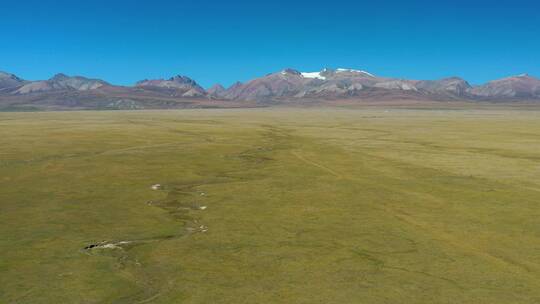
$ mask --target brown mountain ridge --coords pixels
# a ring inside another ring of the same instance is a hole
[[[186,76],[179,75],[166,79],[147,79],[139,81],[133,86],[116,86],[102,80],[83,77],[58,74],[47,80],[35,81],[28,81],[10,73],[0,72],[0,109],[126,109],[171,108],[232,107],[263,106],[277,104],[303,104],[341,100],[348,100],[352,102],[406,100],[428,101],[505,102],[540,102],[540,80],[526,74],[495,80],[479,86],[471,86],[465,79],[453,77],[436,80],[414,80],[380,77],[365,71],[350,69],[324,69],[318,72],[302,72],[292,69],[285,69],[242,83],[238,82],[227,88],[217,84],[206,90],[194,80]]]

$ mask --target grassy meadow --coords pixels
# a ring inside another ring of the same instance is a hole
[[[540,111],[498,108],[482,109],[415,110],[382,108],[348,110],[334,109],[288,109],[80,112],[0,113],[0,303],[324,303],[540,303]]]

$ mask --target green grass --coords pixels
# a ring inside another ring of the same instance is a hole
[[[502,109],[492,110],[314,109],[195,110],[183,111],[0,113],[0,303],[409,303],[540,303],[540,112]],[[111,249],[83,247],[101,242],[131,241]],[[149,186],[162,183],[163,189],[155,192]]]

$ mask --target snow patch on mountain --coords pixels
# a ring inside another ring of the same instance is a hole
[[[374,75],[366,71],[361,70],[349,69],[341,68],[336,69],[337,74],[338,73],[343,72],[351,72],[364,74],[371,77],[375,77]]]
[[[321,75],[321,72],[302,72],[301,75],[305,78],[320,79],[325,80],[326,78],[325,76]]]

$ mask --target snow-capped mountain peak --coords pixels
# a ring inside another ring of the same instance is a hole
[[[324,70],[321,72],[302,72],[301,75],[305,78],[319,79],[324,80],[327,78],[321,74],[325,71]]]
[[[342,72],[346,72],[359,73],[364,74],[371,77],[375,77],[374,75],[366,71],[361,70],[349,69],[343,68],[339,68],[335,70],[338,73]]]
[[[302,74],[298,71],[294,69],[289,68],[282,70],[280,73],[285,76],[290,75],[298,75]]]
[[[334,69],[330,69],[326,68],[319,72],[302,72],[301,74],[304,78],[308,78],[326,80],[333,74],[346,73],[350,73],[361,74],[370,77],[375,77],[374,75],[366,71],[360,70],[342,68]]]

